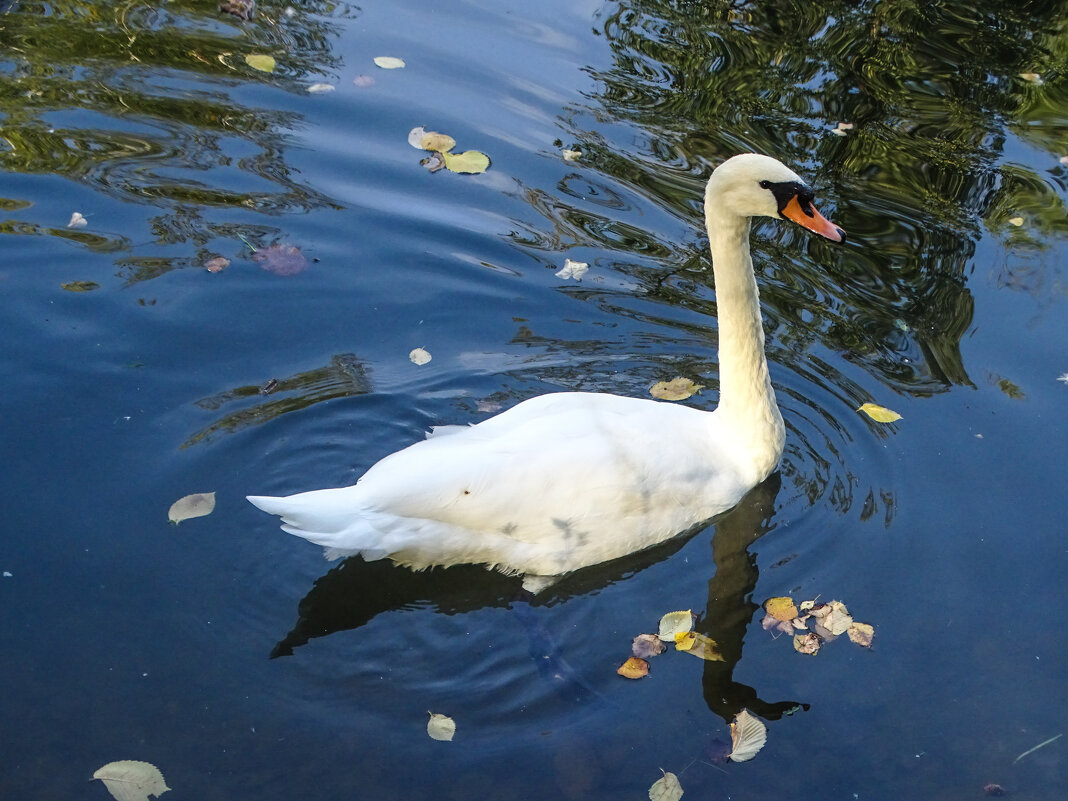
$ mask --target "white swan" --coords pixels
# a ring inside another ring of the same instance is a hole
[[[278,497],[248,496],[248,500],[266,512],[282,516],[282,529],[325,547],[328,558],[359,554],[369,561],[386,557],[415,569],[472,562],[527,576],[528,587],[541,588],[559,575],[655,545],[726,510],[777,468],[784,446],[784,426],[769,379],[757,287],[749,251],[750,217],[785,217],[833,241],[842,241],[845,233],[820,215],[811,204],[813,193],[796,174],[771,157],[746,153],[725,161],[711,175],[705,193],[705,214],[713,263],[719,323],[720,405],[711,413],[667,402],[592,393],[555,393],[532,398],[475,426],[449,426],[373,465],[355,485]]]

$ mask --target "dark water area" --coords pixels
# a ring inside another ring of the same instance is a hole
[[[643,798],[664,769],[676,773],[689,798],[974,799],[995,782],[1019,799],[1059,799],[1068,780],[1068,739],[1016,757],[1063,731],[1068,651],[1055,623],[1068,598],[1063,512],[1068,398],[1068,13],[1062,3],[471,2],[260,5],[248,22],[218,11],[215,2],[7,2],[0,5],[0,364],[4,522],[0,546],[0,797],[107,799],[90,775],[110,760],[146,760],[160,767],[175,798]],[[716,299],[701,210],[703,181],[723,158],[752,149],[780,158],[812,183],[820,210],[850,233],[839,247],[775,220],[755,223],[753,242],[773,381],[788,429],[782,470],[720,520],[649,551],[574,574],[528,604],[517,580],[470,566],[420,573],[356,559],[333,565],[243,499],[353,483],[372,463],[438,425],[473,423],[540,392],[582,389],[645,397],[652,383],[682,375],[707,386],[686,404],[713,409],[718,385]],[[870,651],[839,639],[811,658],[760,628],[762,601],[784,595],[842,601],[877,632]],[[664,653],[641,682],[615,675],[637,633],[653,631],[662,613],[691,607],[725,656],[723,663]],[[425,171],[407,133],[420,124],[491,158],[481,175]],[[751,763],[710,765],[709,750],[742,706],[766,720],[769,742]],[[166,510],[182,495],[209,490],[218,496],[212,515],[170,526]],[[275,275],[252,256],[275,245],[297,247],[309,262],[297,275]],[[453,743],[427,737],[427,710],[456,719]],[[883,425],[855,411],[870,400],[903,416]],[[567,258],[590,264],[580,282],[556,276]],[[273,73],[249,67],[246,55],[273,55]],[[404,69],[378,69],[375,56],[403,57]],[[434,357],[419,367],[408,356],[417,346]],[[231,263],[215,274],[203,265],[217,255]]]

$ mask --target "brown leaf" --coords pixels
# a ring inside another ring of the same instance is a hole
[[[803,635],[799,634],[794,636],[793,644],[796,651],[803,654],[814,655],[819,651],[821,643],[820,637],[812,632]]]
[[[204,263],[204,267],[210,272],[217,273],[223,270],[230,264],[229,260],[221,256],[217,256],[208,260]]]
[[[267,248],[256,251],[253,255],[253,259],[259,263],[262,268],[277,275],[286,276],[298,274],[307,268],[308,261],[297,247],[290,245],[273,245]]]
[[[632,645],[632,652],[635,657],[646,659],[659,654],[667,648],[656,634],[641,634],[634,638]]]
[[[847,631],[848,636],[851,641],[863,647],[870,647],[872,643],[874,632],[873,626],[865,623],[853,622],[850,626]]]
[[[648,675],[649,671],[648,663],[643,659],[636,657],[630,657],[617,670],[618,674],[629,679],[639,679]]]

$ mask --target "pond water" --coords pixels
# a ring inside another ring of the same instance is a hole
[[[1054,621],[1068,603],[1063,515],[1068,391],[1068,217],[1068,14],[1063,4],[618,2],[262,3],[247,22],[204,0],[131,2],[0,2],[0,290],[4,533],[0,543],[1,794],[6,798],[108,798],[88,777],[107,761],[136,758],[159,766],[176,798],[638,798],[667,769],[693,798],[973,798],[994,782],[1021,799],[1060,798],[1068,778],[1068,740],[1016,757],[1063,731],[1068,651]],[[687,404],[716,405],[716,301],[700,207],[703,181],[720,160],[747,149],[774,154],[812,182],[821,211],[850,232],[840,247],[768,219],[753,228],[773,381],[789,432],[782,470],[716,523],[651,551],[577,573],[528,603],[515,579],[469,567],[414,574],[386,563],[330,562],[243,499],[345,484],[434,425],[472,423],[540,392],[585,389],[645,397],[652,383],[682,374],[707,386]],[[761,629],[760,603],[778,595],[841,600],[877,633],[869,651],[840,638],[812,658]],[[615,675],[633,640],[668,611],[693,608],[726,661],[661,654],[641,682]],[[428,173],[406,138],[420,124],[491,157],[485,174]],[[769,742],[752,762],[719,764],[711,757],[742,706],[766,720]],[[212,515],[171,527],[166,510],[179,496],[209,490],[218,498]],[[277,275],[251,256],[274,245],[298,248],[309,264],[299,274]],[[427,710],[451,715],[459,728],[451,744],[427,737]],[[881,425],[855,411],[870,400],[903,416]],[[556,276],[567,258],[590,264],[580,282]],[[246,55],[273,55],[273,73],[249,67]],[[378,69],[375,56],[403,57],[404,69]],[[422,367],[408,360],[416,346],[433,354]],[[203,266],[216,255],[230,260],[220,273]]]

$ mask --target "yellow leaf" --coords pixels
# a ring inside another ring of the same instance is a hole
[[[766,741],[766,727],[764,723],[743,708],[738,714],[730,725],[733,748],[728,758],[735,762],[741,762],[750,760],[762,749]]]
[[[693,622],[692,610],[684,610],[665,614],[660,620],[658,637],[665,642],[676,642],[676,635],[680,632],[687,632],[692,628]]]
[[[650,788],[648,794],[651,801],[679,801],[684,792],[676,775],[670,772],[664,772],[663,777],[654,783]]]
[[[879,405],[870,402],[862,404],[857,410],[865,413],[872,419],[878,422],[887,423],[902,419],[901,415],[894,411]]]
[[[857,622],[853,622],[847,630],[848,637],[853,642],[864,647],[870,647],[873,639],[874,633],[873,625]]]
[[[779,621],[791,621],[798,616],[798,610],[793,600],[789,597],[775,597],[766,601],[764,607],[768,615]]]
[[[655,384],[650,388],[650,393],[653,397],[663,400],[674,401],[687,399],[704,387],[695,383],[690,379],[682,377],[677,377],[669,381],[662,381]]]
[[[427,730],[428,734],[432,739],[442,741],[452,741],[456,730],[456,725],[452,718],[442,714],[429,712],[430,718],[427,725]]]
[[[251,54],[245,56],[245,62],[251,67],[259,71],[270,73],[275,70],[276,62],[272,56],[259,54]]]
[[[446,152],[452,149],[456,144],[455,140],[449,135],[436,132],[425,132],[420,143],[421,149],[432,151]]]
[[[629,679],[639,679],[648,675],[649,671],[648,663],[643,659],[636,657],[630,657],[617,669],[617,673],[622,676]]]
[[[443,156],[446,168],[453,172],[460,173],[475,174],[485,172],[491,163],[487,155],[478,151],[470,150],[459,154],[454,154],[450,152],[444,152]]]
[[[717,643],[705,635],[693,631],[676,633],[675,637],[676,643],[676,650],[684,652],[707,661],[724,661],[723,656],[717,651]]]
[[[93,774],[93,779],[98,779],[102,781],[116,801],[147,801],[150,795],[158,797],[169,790],[159,769],[150,763],[132,760],[122,760],[106,764]]]

